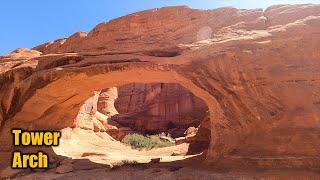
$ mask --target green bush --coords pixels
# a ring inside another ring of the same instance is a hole
[[[133,148],[140,149],[144,149],[142,148],[148,149],[166,147],[175,145],[174,143],[169,141],[170,140],[165,140],[161,139],[159,135],[150,135],[145,136],[135,133],[132,134],[129,134],[124,137],[121,142],[128,145],[132,146]]]

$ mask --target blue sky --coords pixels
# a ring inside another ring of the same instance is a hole
[[[66,37],[78,31],[89,31],[97,24],[101,22],[134,12],[147,9],[172,5],[187,5],[194,8],[208,9],[226,6],[233,6],[239,8],[265,8],[273,4],[294,3],[320,3],[320,0],[116,0],[112,1],[104,0],[55,0],[51,1],[37,0],[2,0],[0,3],[0,55],[7,53],[19,47],[25,47],[30,48],[42,43],[54,40],[58,38]]]

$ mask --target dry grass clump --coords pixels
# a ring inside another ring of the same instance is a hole
[[[140,134],[134,133],[133,134],[129,134],[124,137],[121,142],[130,146],[136,149],[149,149],[165,147],[173,146],[176,144],[168,140],[161,138],[160,139],[160,135],[150,135],[144,136]]]

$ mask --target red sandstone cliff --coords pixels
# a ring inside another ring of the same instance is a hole
[[[191,126],[197,127],[204,118],[208,109],[203,101],[195,96],[184,88],[177,84],[142,84],[136,83],[122,86],[118,88],[118,97],[115,103],[116,108],[120,115],[112,117],[115,121],[125,126],[127,126],[142,132],[149,133],[155,133],[168,132],[168,129],[174,137],[183,136],[184,131]]]
[[[85,102],[80,109],[75,122],[75,127],[79,127],[85,129],[93,130],[97,132],[107,132],[116,139],[121,140],[127,134],[134,131],[140,133],[155,134],[163,132],[169,133],[174,137],[179,137],[184,136],[184,132],[190,127],[198,127],[205,118],[207,114],[208,109],[203,101],[178,84],[155,83],[149,84],[133,83],[117,87],[113,87],[94,92],[95,95],[87,100]]]

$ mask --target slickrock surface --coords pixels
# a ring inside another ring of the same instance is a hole
[[[1,132],[0,145],[1,151],[10,151],[12,147],[12,138],[10,132],[11,128],[38,129],[61,129],[74,126],[76,116],[81,106],[96,90],[119,86],[131,83],[178,83],[204,101],[209,109],[209,118],[200,125],[198,132],[202,138],[209,138],[210,142],[205,161],[222,167],[296,168],[320,170],[320,45],[320,5],[307,4],[305,5],[276,5],[266,9],[242,10],[231,8],[222,8],[210,10],[199,10],[186,7],[168,7],[143,11],[100,24],[88,33],[77,33],[68,38],[58,40],[38,46],[30,50],[16,51],[6,56],[0,57],[0,98],[1,102],[0,115]]]

